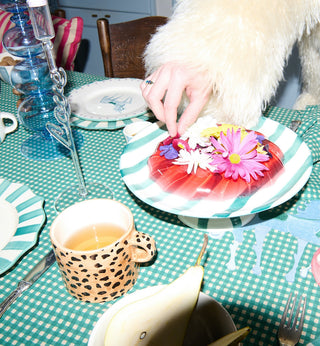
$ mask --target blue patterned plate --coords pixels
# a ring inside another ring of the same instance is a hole
[[[29,249],[36,244],[38,238],[38,234],[46,218],[43,208],[44,199],[35,195],[29,188],[28,186],[16,183],[12,183],[4,179],[0,179],[0,199],[1,199],[9,203],[17,210],[19,221],[16,231],[14,235],[4,248],[0,250],[0,275],[17,262],[18,259]]]
[[[271,186],[262,187],[249,196],[241,197],[219,201],[203,199],[188,200],[176,194],[163,191],[159,185],[149,177],[148,159],[155,151],[159,143],[169,135],[162,123],[156,123],[143,130],[128,143],[120,159],[120,169],[123,180],[132,193],[144,202],[155,208],[184,217],[215,219],[216,218],[229,218],[246,216],[257,213],[282,204],[294,196],[305,185],[312,171],[312,159],[310,150],[304,142],[291,130],[275,121],[263,117],[253,129],[262,133],[268,139],[279,147],[284,155],[283,161],[284,169]]]
[[[77,118],[89,121],[106,122],[112,121],[114,122],[140,116],[147,112],[147,105],[141,93],[140,86],[142,80],[133,78],[113,78],[95,82],[93,83],[87,84],[77,89],[72,90],[68,98],[72,112]]]

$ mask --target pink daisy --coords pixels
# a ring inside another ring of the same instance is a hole
[[[248,133],[241,141],[241,131],[239,128],[235,133],[233,129],[231,133],[229,128],[225,136],[221,131],[220,138],[220,144],[213,136],[210,139],[215,148],[212,158],[213,160],[211,164],[215,165],[217,168],[216,172],[220,173],[224,172],[226,178],[232,177],[232,179],[237,180],[239,176],[249,183],[251,179],[257,180],[259,176],[264,176],[262,171],[269,170],[265,165],[261,163],[270,160],[268,155],[258,153],[256,147],[258,142],[256,134],[253,131]]]

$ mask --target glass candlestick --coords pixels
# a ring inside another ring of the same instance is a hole
[[[50,70],[50,74],[53,84],[54,95],[53,99],[56,105],[54,109],[54,114],[56,122],[47,122],[46,127],[51,135],[55,138],[66,148],[70,151],[78,183],[69,187],[59,195],[55,202],[54,206],[57,212],[61,212],[62,210],[75,203],[83,200],[95,198],[113,198],[113,193],[105,184],[97,182],[90,182],[86,185],[82,172],[70,125],[71,108],[67,98],[64,95],[64,88],[67,81],[67,77],[63,68],[57,68],[52,52],[52,45],[51,40],[54,36],[54,30],[47,0],[27,0],[32,24],[36,38],[41,42],[48,64]]]

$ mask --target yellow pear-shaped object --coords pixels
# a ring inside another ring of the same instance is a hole
[[[114,315],[109,324],[105,336],[105,346],[130,346],[134,345],[163,346],[175,346],[182,345],[185,334],[191,314],[196,305],[200,290],[204,271],[203,267],[199,264],[207,242],[207,237],[205,237],[205,242],[195,266],[188,268],[185,273],[171,283],[162,287],[159,291],[151,295],[136,301],[123,307]]]

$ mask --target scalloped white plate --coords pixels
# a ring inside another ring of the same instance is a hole
[[[3,247],[0,246],[0,275],[14,265],[23,254],[36,244],[39,232],[46,218],[43,207],[44,199],[35,195],[28,186],[17,183],[13,183],[4,179],[0,179],[0,207],[7,209],[11,214],[10,221],[8,218],[7,223],[0,221],[1,233],[0,231],[1,237],[4,233],[7,240]],[[18,221],[14,221],[15,215],[18,217]],[[9,229],[2,229],[7,226],[9,225]]]
[[[88,84],[72,91],[68,99],[70,103],[72,113],[80,119],[94,122],[112,122],[121,121],[132,118],[141,116],[147,112],[147,105],[141,93],[140,86],[142,80],[133,78],[113,78]]]

